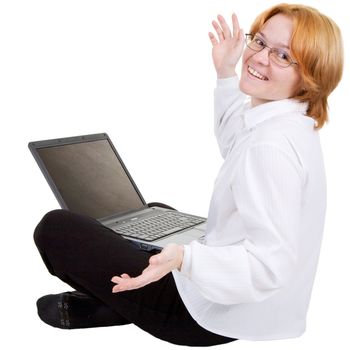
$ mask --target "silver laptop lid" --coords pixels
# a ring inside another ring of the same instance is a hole
[[[34,142],[30,142],[28,146],[50,186],[62,208],[78,213],[88,215],[97,219],[105,218],[113,215],[136,210],[145,207],[146,203],[107,134],[96,134]]]

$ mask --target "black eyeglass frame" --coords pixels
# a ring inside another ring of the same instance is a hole
[[[259,52],[266,48],[269,49],[269,55],[273,52],[279,51],[279,49],[271,47],[270,47],[264,43],[262,39],[263,45],[261,45],[261,49],[257,50],[249,46],[249,45],[253,40],[256,35],[254,34],[248,33],[246,34],[245,35],[245,42],[248,48],[256,52]],[[287,66],[283,65],[280,64],[274,61],[273,62],[277,65],[282,68],[287,68],[294,64],[294,65],[298,65],[299,64],[291,59],[290,55],[286,54],[289,58],[290,63]]]

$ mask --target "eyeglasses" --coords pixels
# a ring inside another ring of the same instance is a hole
[[[246,34],[246,38],[245,40],[247,47],[248,47],[252,50],[258,52],[262,51],[265,47],[269,49],[269,56],[272,62],[273,62],[277,65],[283,68],[286,68],[293,64],[297,65],[298,63],[294,61],[293,60],[289,54],[284,51],[280,49],[274,48],[272,48],[266,45],[263,39],[256,35],[250,34]]]

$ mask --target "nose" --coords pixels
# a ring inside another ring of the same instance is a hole
[[[253,55],[253,59],[257,62],[264,65],[269,65],[270,62],[269,57],[270,51],[269,49],[265,47],[264,49],[258,52],[257,52]]]

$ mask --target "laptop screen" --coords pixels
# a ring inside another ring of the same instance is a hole
[[[67,209],[77,213],[85,214],[97,219],[109,216],[117,213],[141,208],[144,204],[141,196],[135,188],[134,183],[111,146],[107,139],[68,143],[56,146],[38,147],[36,151],[50,179],[54,184]]]

